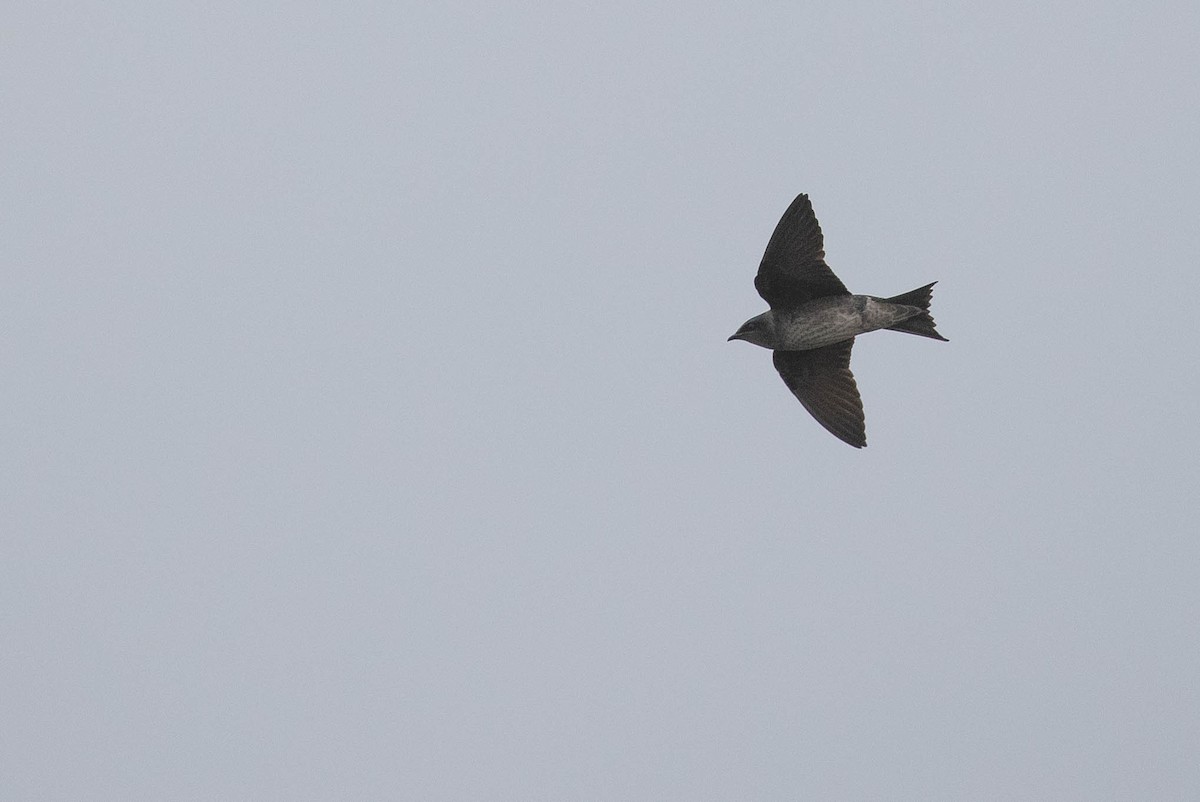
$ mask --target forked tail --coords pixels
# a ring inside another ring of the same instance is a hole
[[[917,307],[923,310],[920,314],[905,320],[888,328],[894,330],[944,341],[949,341],[936,331],[935,322],[928,310],[931,302],[932,288],[937,282],[936,281],[922,287],[894,297],[883,299],[888,302]]]

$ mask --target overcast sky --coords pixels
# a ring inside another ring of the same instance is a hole
[[[1,186],[0,395],[0,797],[7,799],[1111,799],[1200,797],[1200,536],[1197,531],[1200,202],[1200,7],[1194,1],[959,3],[106,3],[8,2],[0,16]],[[869,448],[855,451],[826,433],[785,389],[767,351],[725,338],[764,306],[751,283],[774,223],[799,191],[811,194],[832,267],[851,290],[886,297],[938,279],[932,311],[949,344],[882,331],[859,338],[853,364],[865,405]]]

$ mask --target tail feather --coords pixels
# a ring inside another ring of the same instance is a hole
[[[919,314],[890,327],[889,329],[945,341],[949,341],[936,331],[935,322],[928,310],[931,302],[932,288],[937,282],[936,281],[922,287],[900,295],[884,299],[888,302],[916,307],[924,310]]]

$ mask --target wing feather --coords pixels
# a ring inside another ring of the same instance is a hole
[[[832,434],[852,446],[860,449],[866,445],[864,413],[861,400],[854,377],[849,366],[853,340],[853,339],[816,349],[801,351],[773,351],[773,363],[787,386],[810,414]]]
[[[761,297],[773,308],[795,306],[819,297],[850,293],[824,261],[823,236],[808,196],[801,193],[783,214],[768,244],[755,279],[755,285]]]

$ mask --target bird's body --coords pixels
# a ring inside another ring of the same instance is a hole
[[[922,310],[916,307],[892,303],[884,299],[863,295],[842,295],[817,298],[795,307],[767,311],[753,320],[762,320],[762,329],[768,336],[763,342],[746,337],[740,338],[773,350],[811,350],[844,341],[864,333],[889,327],[920,314]]]
[[[772,308],[745,323],[729,340],[740,339],[774,351],[774,364],[789,388],[819,423],[848,444],[858,447],[866,446],[862,405],[849,364],[854,337],[878,329],[892,329],[944,341],[928,311],[933,283],[892,298],[851,294],[824,262],[823,237],[807,196],[799,195],[782,217],[768,245],[755,280],[756,289]]]

